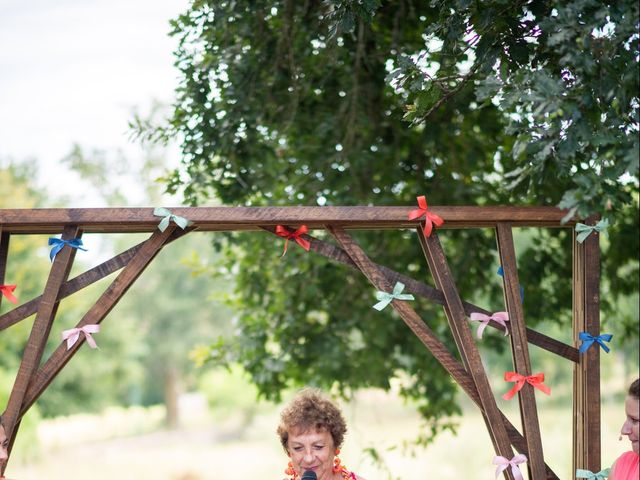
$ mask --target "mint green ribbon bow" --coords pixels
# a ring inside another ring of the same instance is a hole
[[[161,207],[156,207],[153,212],[154,216],[158,216],[163,217],[158,226],[158,229],[163,233],[169,225],[170,221],[174,221],[181,229],[185,229],[190,223],[186,218],[175,215],[169,210],[165,208]]]
[[[589,470],[577,469],[576,472],[576,478],[583,478],[591,480],[603,480],[608,477],[610,472],[610,467],[597,473],[594,473]]]
[[[395,299],[400,300],[414,300],[414,296],[410,294],[402,294],[403,289],[404,291],[405,285],[400,282],[396,282],[392,293],[388,293],[380,290],[376,291],[376,299],[380,301],[372,307],[379,311],[383,310],[387,306]]]
[[[582,244],[590,234],[594,231],[604,233],[608,227],[609,223],[607,219],[602,219],[593,226],[591,226],[581,223],[577,223],[575,229],[578,234],[577,237],[577,241]]]

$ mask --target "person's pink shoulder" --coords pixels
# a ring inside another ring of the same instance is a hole
[[[620,456],[615,463],[609,479],[612,480],[638,480],[639,478],[640,457],[634,451],[628,451]]]

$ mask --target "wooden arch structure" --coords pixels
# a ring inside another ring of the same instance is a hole
[[[7,435],[12,446],[23,415],[36,401],[83,343],[83,336],[68,350],[63,342],[43,363],[43,353],[60,301],[114,272],[122,270],[78,323],[78,327],[101,322],[165,245],[192,231],[232,231],[247,230],[275,232],[277,224],[295,228],[305,224],[310,230],[327,229],[336,241],[336,245],[305,234],[313,252],[361,271],[377,290],[390,292],[398,280],[406,285],[406,291],[443,305],[461,361],[453,355],[407,302],[394,300],[390,303],[406,324],[478,407],[484,417],[496,454],[511,460],[515,452],[526,454],[530,480],[559,478],[545,462],[533,386],[526,384],[519,393],[522,434],[498,408],[467,321],[467,316],[474,312],[490,314],[486,309],[461,300],[436,232],[425,238],[417,221],[408,221],[409,206],[397,207],[215,207],[174,208],[170,212],[190,220],[191,225],[183,231],[172,222],[163,232],[158,229],[159,219],[150,208],[58,209],[0,209],[0,284],[4,284],[10,238],[17,235],[38,234],[62,235],[61,239],[72,240],[86,233],[150,233],[148,239],[73,278],[68,278],[77,249],[65,247],[54,257],[43,293],[0,316],[0,332],[34,314],[35,318],[8,402],[2,416]],[[509,329],[514,371],[526,376],[532,374],[528,347],[531,343],[573,363],[573,467],[597,471],[601,469],[599,348],[591,348],[581,355],[576,348],[526,327],[520,296],[512,227],[574,228],[574,223],[560,223],[565,212],[551,207],[435,207],[428,209],[446,220],[442,228],[494,228],[503,274],[505,306],[510,318]],[[373,262],[347,232],[351,229],[411,229],[415,228],[437,288]],[[599,255],[598,234],[592,234],[581,244],[573,236],[573,337],[575,346],[580,331],[599,336]],[[510,468],[503,471],[506,478],[515,480]],[[490,326],[505,330],[499,323],[491,321]]]

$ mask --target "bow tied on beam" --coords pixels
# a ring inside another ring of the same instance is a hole
[[[522,474],[518,465],[525,463],[527,461],[527,457],[523,454],[517,454],[510,460],[502,456],[495,456],[492,463],[497,466],[495,474],[496,478],[505,470],[510,467],[514,477],[517,480],[523,480]]]
[[[170,221],[172,221],[183,230],[190,224],[190,221],[183,217],[174,214],[169,210],[163,207],[155,207],[153,213],[154,216],[163,217],[158,225],[158,229],[163,233],[169,225]]]
[[[7,300],[15,304],[16,304],[18,300],[13,293],[18,285],[12,284],[14,285],[0,285],[0,296],[4,296],[8,299]]]
[[[577,223],[575,229],[577,235],[576,239],[579,243],[583,243],[589,235],[595,231],[599,233],[605,233],[609,225],[608,219],[602,219],[593,226],[591,226],[581,223]]]
[[[87,342],[91,348],[97,348],[97,345],[91,334],[100,332],[100,326],[97,324],[89,324],[79,328],[73,328],[62,332],[62,339],[67,342],[67,349],[68,351],[78,340],[81,332],[85,337]]]
[[[71,240],[67,240],[51,237],[48,241],[49,246],[54,245],[50,252],[50,260],[53,261],[55,257],[62,249],[66,245],[72,248],[79,249],[84,251],[88,250],[82,247],[83,243],[80,238],[76,238]]]
[[[308,227],[304,225],[292,232],[282,225],[277,225],[275,230],[275,234],[286,239],[283,252],[281,256],[283,256],[287,253],[288,241],[292,239],[308,252],[310,249],[311,243],[306,239],[301,237],[308,232]]]
[[[425,216],[425,223],[423,229],[425,237],[430,237],[433,229],[434,223],[438,228],[444,224],[444,220],[439,216],[428,211],[428,207],[427,202],[425,196],[418,196],[417,200],[419,208],[413,210],[409,212],[408,217],[409,220],[413,220]]]
[[[504,336],[508,336],[508,331],[506,323],[509,320],[508,313],[503,311],[504,312],[496,312],[489,316],[485,314],[479,312],[475,312],[471,313],[470,318],[471,321],[477,321],[481,322],[477,330],[477,338],[482,339],[483,334],[484,330],[491,320],[492,320],[503,326],[505,330]]]
[[[590,480],[603,480],[608,478],[611,469],[607,468],[600,471],[596,473],[591,472],[590,470],[578,469],[576,471],[576,478],[582,478]]]
[[[380,290],[376,291],[376,299],[380,301],[374,305],[373,308],[380,311],[390,304],[392,300],[414,300],[414,296],[411,294],[404,294],[402,293],[405,287],[405,285],[401,282],[396,282],[396,283],[391,294]]]
[[[606,353],[610,353],[610,348],[603,342],[610,342],[613,336],[612,334],[602,334],[594,337],[590,334],[586,332],[579,332],[579,339],[583,342],[579,349],[579,353],[584,353],[596,342]]]
[[[504,376],[504,380],[508,382],[516,382],[513,388],[502,396],[503,399],[510,400],[516,393],[522,389],[525,383],[527,383],[540,390],[549,396],[551,391],[548,386],[544,385],[544,373],[538,373],[534,375],[524,376],[515,372],[505,372]]]

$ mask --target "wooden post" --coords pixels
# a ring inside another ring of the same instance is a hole
[[[594,343],[585,353],[580,355],[580,362],[574,366],[573,427],[573,470],[580,468],[596,472],[601,471],[600,364],[600,346]],[[583,331],[595,336],[600,335],[599,300],[600,255],[599,246],[599,234],[594,232],[582,243],[577,243],[574,230],[573,255],[573,332],[575,343],[579,344],[578,334]],[[594,224],[598,219],[590,219],[589,224]]]
[[[0,285],[4,284],[8,257],[8,253],[10,237],[10,233],[6,232],[3,232],[2,226],[0,224]],[[2,304],[3,296],[4,295],[0,294],[0,307]]]

